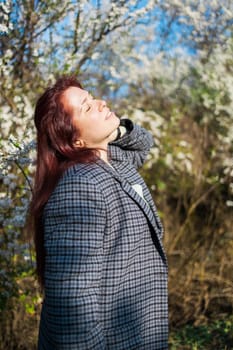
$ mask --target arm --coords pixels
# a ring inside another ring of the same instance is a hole
[[[113,160],[118,160],[122,161],[126,159],[130,162],[137,168],[138,168],[144,163],[149,152],[154,143],[151,133],[146,130],[138,125],[133,124],[131,120],[127,119],[121,119],[120,125],[126,128],[126,131],[124,135],[113,142],[109,144],[110,155]]]
[[[45,236],[46,255],[45,294],[45,302],[49,315],[47,321],[51,343],[55,343],[54,349],[61,350],[85,350],[90,349],[101,350],[105,349],[105,345],[103,332],[99,324],[99,310],[98,306],[99,286],[101,278],[103,236],[105,228],[105,213],[103,197],[97,186],[88,179],[74,176],[64,178],[52,196],[51,201],[45,214],[45,227],[49,232]]]

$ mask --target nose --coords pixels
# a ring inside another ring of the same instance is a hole
[[[107,105],[105,101],[103,100],[99,100],[98,103],[98,108],[101,113],[103,110]]]

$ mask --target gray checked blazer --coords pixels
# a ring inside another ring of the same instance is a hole
[[[153,143],[151,135],[144,129],[126,119],[128,133],[118,140],[109,145],[112,167],[100,159],[95,164],[78,164],[68,169],[56,187],[44,209],[44,223],[46,256],[45,279],[45,292],[41,315],[38,345],[38,350],[140,350],[162,350],[168,348],[167,272],[167,263],[161,240],[163,231],[151,194],[137,170],[143,163]],[[135,184],[142,186],[144,199],[134,189]]]

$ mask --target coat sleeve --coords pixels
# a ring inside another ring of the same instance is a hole
[[[103,331],[99,323],[99,287],[101,276],[103,238],[106,218],[103,196],[95,184],[88,179],[75,175],[64,179],[57,187],[49,202],[45,211],[45,241],[46,257],[45,280],[45,323],[44,328],[49,335],[49,343],[53,345],[52,349],[63,350],[91,349],[100,350],[105,349],[105,341]]]
[[[121,161],[126,160],[132,163],[136,167],[134,168],[139,168],[144,163],[149,152],[154,143],[154,141],[151,133],[142,127],[133,123],[130,119],[122,119],[120,124],[126,127],[126,132],[124,136],[113,142],[109,144],[110,157],[114,160]]]

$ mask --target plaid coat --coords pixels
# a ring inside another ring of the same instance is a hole
[[[154,203],[147,187],[136,169],[143,163],[153,143],[151,135],[144,129],[131,123],[131,131],[109,146],[112,168],[101,160],[94,164],[78,164],[68,169],[52,194],[44,210],[44,222],[46,257],[45,280],[45,295],[41,314],[38,349],[51,350],[130,350],[135,349],[146,350],[167,349],[168,324],[167,305],[167,264],[161,240],[163,231]],[[134,189],[135,183],[142,186],[144,200]],[[130,121],[125,123],[130,126]]]

